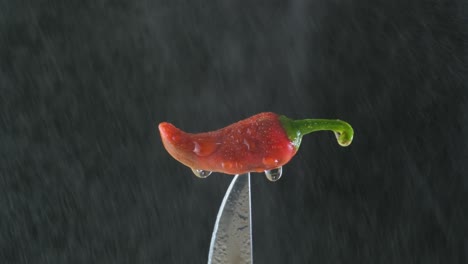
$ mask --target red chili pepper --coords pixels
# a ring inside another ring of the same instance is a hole
[[[296,154],[301,142],[302,136],[311,132],[323,130],[331,130],[335,132],[339,145],[348,146],[353,138],[353,128],[347,123],[340,120],[313,119],[295,120],[269,112],[264,112],[215,131],[195,134],[185,132],[166,122],[160,123],[159,128],[163,144],[170,155],[180,162],[196,171],[220,172],[228,174],[241,174],[249,172],[261,172],[281,167],[289,161]]]

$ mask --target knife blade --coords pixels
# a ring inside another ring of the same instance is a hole
[[[251,207],[250,180],[250,173],[240,175],[236,175],[233,179],[224,197],[219,210],[212,235],[208,260],[208,264],[236,264],[253,263],[252,251]]]

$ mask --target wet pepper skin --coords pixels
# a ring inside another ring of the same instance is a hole
[[[171,156],[177,160],[190,168],[224,173],[229,174],[241,174],[249,172],[261,172],[282,166],[291,160],[298,150],[288,137],[288,136],[279,119],[279,115],[269,112],[265,112],[253,116],[215,131],[195,134],[191,133],[187,133],[166,122],[159,124],[159,129],[164,146]]]

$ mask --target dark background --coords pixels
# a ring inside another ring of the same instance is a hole
[[[468,7],[465,1],[329,1],[178,1],[147,0],[93,1],[28,1],[0,0],[0,263],[205,263],[217,210],[232,177],[216,173],[204,180],[196,178],[191,171],[171,158],[163,148],[157,129],[158,122],[168,121],[190,132],[213,130],[260,112],[271,111],[297,118],[340,118],[353,124],[356,139],[349,148],[339,148],[332,133],[321,132],[306,136],[296,157],[284,167],[282,180],[272,184],[262,174],[254,174],[252,180],[254,263],[468,263],[468,126],[467,73]]]

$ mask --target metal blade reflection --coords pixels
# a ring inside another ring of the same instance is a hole
[[[250,173],[245,174],[236,175],[232,181],[224,197],[218,213],[211,241],[209,255],[208,264],[227,263],[252,263],[251,220],[251,210],[250,177]]]

